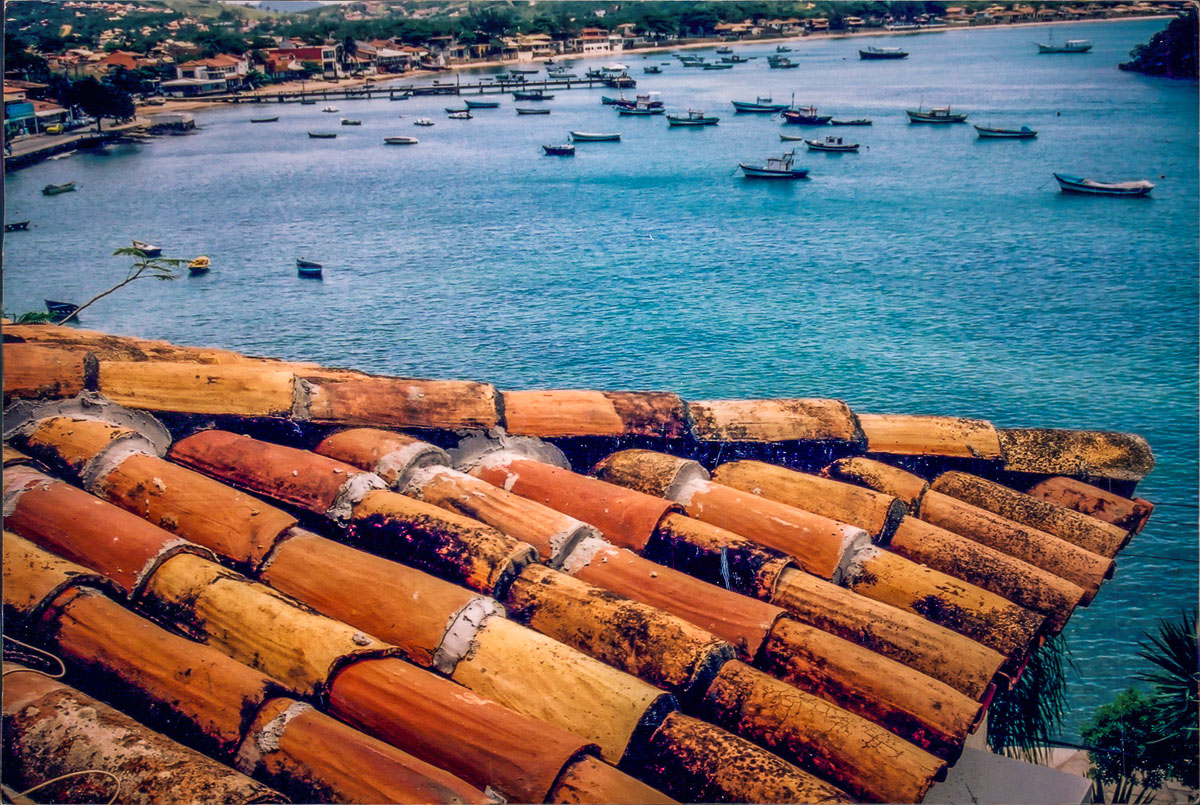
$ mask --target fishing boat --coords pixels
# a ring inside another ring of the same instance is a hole
[[[609,133],[602,133],[575,131],[568,132],[573,142],[613,142],[621,140],[621,133],[617,132]]]
[[[749,61],[753,57],[745,57],[735,54],[734,55],[722,57],[721,60],[722,63],[734,64],[745,63]]]
[[[638,105],[634,107],[628,107],[624,106],[618,107],[618,113],[622,116],[647,116],[664,114],[665,110],[663,107]]]
[[[550,100],[554,98],[554,94],[547,94],[541,89],[530,89],[528,90],[519,90],[512,93],[515,100],[534,101],[539,101]]]
[[[733,68],[733,64],[729,63],[721,63],[717,64],[705,64],[701,65],[702,69],[707,71],[718,70],[727,70]]]
[[[780,45],[775,48],[775,53],[788,53],[792,52],[792,48],[786,46]]]
[[[445,107],[444,110],[446,113],[451,114],[462,112],[468,112],[471,110],[467,107],[461,108]]]
[[[515,112],[519,115],[549,115],[552,111],[548,108],[521,108],[517,107]]]
[[[755,102],[736,101],[730,101],[737,113],[774,113],[781,112],[788,108],[789,104],[778,104],[773,102],[772,97],[768,96],[759,96]]]
[[[145,257],[150,258],[162,256],[162,248],[148,243],[135,240],[131,240],[132,247],[142,252]]]
[[[794,167],[794,151],[789,151],[778,157],[769,157],[763,165],[750,165],[738,163],[746,178],[765,178],[796,179],[805,178],[809,173],[808,169]]]
[[[643,67],[643,72],[647,74],[660,74],[662,70],[661,66],[655,65],[648,65]]]
[[[545,155],[568,156],[573,156],[575,153],[575,146],[572,144],[547,145],[542,146]]]
[[[76,182],[69,182],[57,185],[53,184],[47,184],[42,189],[43,195],[51,196],[74,191],[76,190]]]
[[[701,126],[716,125],[719,121],[719,117],[711,116],[707,116],[704,111],[689,109],[686,115],[667,115],[666,118],[670,126]]]
[[[318,132],[308,131],[308,137],[315,139],[333,139],[337,137],[337,133],[333,132]]]
[[[568,81],[579,80],[578,74],[563,70],[550,72],[548,78],[553,81]]]
[[[661,98],[661,94],[657,92],[648,92],[650,93],[639,94],[632,100],[626,99],[623,95],[614,101],[614,105],[619,107],[634,108],[640,107],[655,108],[660,108],[664,107],[664,103]]]
[[[1095,195],[1118,196],[1145,196],[1154,188],[1153,184],[1146,180],[1141,180],[1122,182],[1106,182],[1064,174],[1057,173],[1053,174],[1059,185],[1062,192],[1066,193]]]
[[[540,68],[532,67],[512,67],[508,70],[514,75],[524,75],[535,74],[539,72]]]
[[[296,258],[296,267],[298,276],[308,278],[318,278],[322,277],[323,268],[322,264],[306,260],[300,258]]]
[[[193,276],[201,275],[207,273],[211,267],[211,260],[206,256],[199,256],[188,263],[189,274]]]
[[[300,98],[302,99],[298,102],[302,105],[315,105],[316,101],[312,99]]]
[[[585,78],[592,79],[600,79],[605,77],[605,72],[598,68],[586,70],[585,73]]]
[[[356,119],[340,118],[340,124],[344,126],[361,126],[363,121]]]
[[[419,143],[418,139],[414,137],[402,136],[394,136],[390,137],[385,137],[384,140],[385,144],[392,145],[414,145]]]
[[[980,139],[1031,139],[1036,138],[1038,132],[1027,126],[1023,126],[1019,129],[1006,129],[980,126],[974,125]]]
[[[1086,53],[1092,49],[1093,45],[1090,40],[1082,39],[1069,39],[1063,44],[1054,43],[1053,32],[1051,32],[1047,43],[1036,43],[1039,49],[1039,54],[1068,53]]]
[[[320,110],[324,113],[335,113],[339,111],[337,107],[328,106]]]
[[[930,123],[937,124],[960,123],[967,121],[968,113],[952,113],[949,106],[944,107],[933,107],[928,110],[906,110],[911,123]]]
[[[810,151],[838,152],[857,152],[860,146],[858,143],[848,143],[844,142],[843,138],[838,136],[828,136],[822,140],[805,140]]]
[[[830,120],[830,125],[835,126],[867,126],[872,125],[872,121],[869,119],[837,119],[835,118]]]
[[[789,108],[784,109],[782,113],[785,123],[803,125],[827,125],[832,119],[832,115],[820,115],[814,105],[809,107]]]
[[[808,138],[804,135],[789,135],[784,133],[780,133],[780,140],[787,142],[805,142]]]
[[[603,80],[606,87],[621,89],[626,88],[634,88],[637,84],[636,80],[626,74],[616,75],[617,76],[609,75]]]
[[[250,118],[250,123],[264,123],[277,122],[280,118],[277,116],[273,116],[269,117]]]
[[[800,67],[799,63],[793,61],[787,57],[783,56],[770,56],[768,59],[768,65],[770,69],[791,69]]]
[[[903,59],[909,56],[910,53],[900,48],[890,48],[869,47],[859,50],[860,60],[886,60]]]
[[[602,105],[615,105],[629,103],[633,103],[624,98],[623,93],[619,98],[615,98],[608,96],[601,96],[601,101]]]
[[[414,121],[414,125],[426,127],[435,125],[435,122],[428,118],[421,117]]]
[[[411,99],[411,92],[406,92],[400,95],[389,95],[389,101],[403,101]]]
[[[69,303],[54,301],[46,299],[44,300],[47,310],[51,315],[55,323],[61,322],[65,318],[79,310],[79,305]]]
[[[6,232],[27,231],[30,224],[29,219],[24,221],[8,223],[4,224],[4,231]]]
[[[465,120],[472,119],[472,116],[469,111],[462,110],[464,111],[457,111],[451,112],[448,116],[449,119],[454,119]]]
[[[716,49],[716,53],[721,54],[729,54],[733,52],[732,48],[728,46],[723,46]]]

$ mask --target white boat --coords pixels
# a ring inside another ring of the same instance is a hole
[[[338,108],[330,106],[326,106],[321,111],[325,113],[336,113],[340,110]]]
[[[794,167],[794,151],[789,151],[778,157],[769,157],[763,165],[750,165],[738,163],[746,178],[770,178],[793,179],[805,178],[810,173],[808,169]]]
[[[1051,32],[1046,43],[1036,42],[1040,54],[1059,53],[1085,53],[1091,50],[1093,46],[1091,40],[1081,39],[1069,39],[1063,44],[1055,43],[1052,30]]]
[[[602,133],[575,131],[568,132],[572,140],[576,142],[607,142],[620,141],[621,137],[621,133],[617,132],[611,133]]]
[[[391,137],[385,137],[384,140],[385,144],[392,145],[413,145],[418,144],[419,140],[415,137],[399,136],[395,136]]]
[[[448,116],[449,119],[472,119],[472,115],[467,111],[454,111],[456,112],[451,112]]]
[[[846,143],[842,137],[838,136],[828,136],[821,140],[805,140],[809,150],[817,151],[836,152],[857,152],[860,146],[858,143]]]
[[[423,117],[414,121],[414,125],[421,126],[431,126],[435,125],[434,121],[428,118]]]
[[[670,126],[703,126],[716,125],[719,121],[719,117],[706,115],[704,111],[689,109],[686,115],[667,115],[666,118]]]
[[[135,240],[131,240],[132,247],[142,252],[148,258],[161,256],[162,252],[162,248],[148,243]]]

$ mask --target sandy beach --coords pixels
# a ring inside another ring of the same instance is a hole
[[[630,54],[645,55],[675,51],[708,48],[718,45],[744,45],[773,44],[830,39],[888,36],[912,36],[967,31],[989,31],[1016,28],[1037,28],[1065,24],[1063,21],[994,24],[983,26],[944,26],[899,31],[877,30],[846,32],[831,32],[763,38],[730,42],[715,38],[675,45],[636,48],[603,55],[616,61]],[[444,71],[415,70],[399,75],[386,75],[360,79],[345,79],[336,82],[320,80],[294,81],[278,84],[243,93],[241,97],[250,98],[267,94],[273,95],[283,92],[317,92],[323,90],[344,90],[348,88],[447,74],[463,70],[505,66],[530,63],[542,63],[550,59],[560,62],[597,58],[599,54],[564,54],[553,56],[514,60],[490,60],[451,65]],[[140,116],[218,107],[217,103],[210,101],[174,100],[158,106],[142,104],[137,107]],[[1136,19],[1171,19],[1171,15],[1157,15],[1068,21],[1074,25],[1120,22]]]

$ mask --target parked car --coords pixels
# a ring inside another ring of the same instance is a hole
[[[59,123],[54,123],[56,124],[51,124],[45,127],[45,132],[49,134],[59,134],[63,133],[64,129],[63,124]]]

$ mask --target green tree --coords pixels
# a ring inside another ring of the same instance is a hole
[[[180,276],[173,269],[189,262],[182,259],[156,257],[150,259],[142,251],[135,248],[125,247],[114,251],[113,256],[129,256],[133,258],[133,262],[124,279],[109,288],[94,296],[58,322],[62,324],[77,317],[79,313],[97,301],[125,286],[140,279],[174,280]]]
[[[49,78],[50,74],[48,63],[43,57],[27,49],[27,43],[7,32],[4,36],[5,70],[20,75],[22,80],[44,82]]]
[[[1197,697],[1200,686],[1200,670],[1197,665],[1198,650],[1195,608],[1182,612],[1177,621],[1161,620],[1156,633],[1150,635],[1141,644],[1139,655],[1157,667],[1138,675],[1138,680],[1152,684],[1153,700],[1157,716],[1155,746],[1168,758],[1173,759],[1166,770],[1168,775],[1193,788],[1200,788],[1200,702]]]
[[[99,81],[93,77],[89,76],[74,82],[70,91],[70,104],[79,106],[88,114],[95,118],[98,132],[102,130],[102,117],[121,119],[133,117],[135,113],[134,105],[129,93]]]
[[[1144,803],[1150,800],[1166,780],[1161,761],[1152,747],[1156,715],[1153,700],[1131,687],[1118,695],[1114,701],[1097,709],[1092,719],[1081,731],[1082,740],[1090,747],[1089,754],[1093,767],[1090,773],[1097,787],[1098,801],[1105,801],[1100,785],[1109,784],[1114,786],[1111,803]]]
[[[988,744],[995,752],[1036,763],[1045,758],[1050,740],[1059,734],[1066,703],[1065,695],[1067,670],[1075,666],[1062,634],[1058,634],[1046,641],[1031,657],[1017,684],[1009,689],[996,694],[988,711]]]

